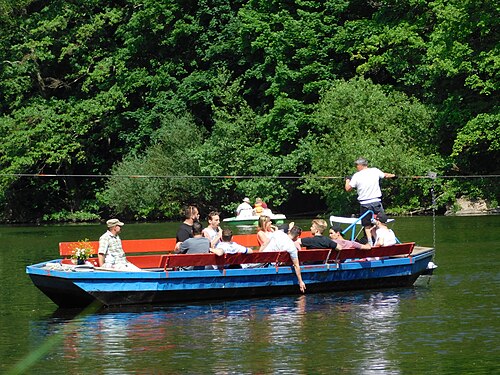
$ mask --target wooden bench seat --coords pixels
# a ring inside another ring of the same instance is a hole
[[[223,267],[224,266],[248,263],[279,263],[285,265],[292,263],[287,252],[255,252],[251,254],[227,254],[223,256],[217,256],[213,254],[172,254],[175,244],[175,238],[166,238],[164,239],[122,240],[122,244],[128,260],[141,268],[173,268],[193,266],[207,266],[214,265]],[[325,249],[303,250],[299,251],[299,259],[302,264],[336,262],[342,262],[348,259],[360,259],[401,255],[406,256],[410,255],[414,247],[414,242],[382,247],[375,247],[369,250],[354,249],[334,250]],[[258,249],[256,234],[238,235],[233,236],[234,241],[244,246]],[[64,257],[70,257],[77,242],[61,242],[59,246],[60,254]],[[94,255],[97,255],[98,241],[90,241],[94,251]],[[89,258],[89,262],[97,266],[97,257]],[[72,259],[63,259],[63,263],[72,263]],[[145,253],[163,253],[161,254],[143,254]],[[306,237],[311,232],[305,232]]]
[[[193,266],[207,266],[214,265],[222,267],[232,265],[254,263],[278,263],[284,265],[290,265],[292,264],[289,254],[284,251],[280,252],[255,252],[251,254],[226,254],[222,256],[218,256],[214,254],[173,254],[163,255],[160,264],[160,268],[173,268]],[[361,259],[379,257],[386,257],[398,255],[410,255],[414,247],[414,242],[384,247],[376,247],[369,250],[352,249],[338,250],[323,249],[305,250],[299,250],[299,259],[302,264],[315,262],[330,263],[334,262],[337,263],[342,262],[348,259]]]
[[[414,249],[415,243],[413,242],[411,243],[407,243],[397,244],[389,246],[377,247],[373,247],[369,250],[358,249],[354,249],[334,250],[336,257],[331,260],[338,261],[343,261],[349,259],[358,259],[380,257],[385,257],[398,255],[402,255],[409,256]]]

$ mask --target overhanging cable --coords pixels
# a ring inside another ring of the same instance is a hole
[[[317,176],[313,175],[297,176],[274,176],[252,175],[219,175],[215,176],[205,175],[132,175],[110,174],[66,174],[24,173],[0,173],[0,177],[30,177],[53,178],[65,178],[69,177],[76,178],[155,178],[178,179],[190,178],[205,179],[344,179],[344,176]],[[500,178],[500,175],[434,175],[412,176],[401,176],[397,175],[398,179],[445,179],[468,178]]]

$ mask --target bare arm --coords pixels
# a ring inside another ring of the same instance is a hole
[[[174,249],[174,253],[177,254],[181,252],[181,244],[184,242],[177,242]]]
[[[204,237],[210,240],[210,236],[209,235],[205,229],[203,229],[202,233]]]
[[[306,289],[306,286],[302,279],[301,274],[300,266],[299,261],[298,259],[293,259],[293,266],[295,270],[296,275],[298,280],[299,286],[301,292],[304,293]]]
[[[183,246],[181,245],[185,242],[177,242],[175,245],[174,254],[181,254],[185,253],[188,249],[185,245]]]
[[[352,190],[352,186],[350,184],[351,179],[350,178],[346,178],[345,183],[345,191],[349,192],[350,191]]]
[[[98,261],[99,267],[102,267],[103,263],[104,265],[105,259],[105,255],[101,253],[99,253],[98,256]]]
[[[222,249],[216,248],[210,248],[210,252],[211,252],[217,255],[217,256],[221,256],[224,255],[224,251]]]
[[[211,240],[210,245],[211,247],[215,247],[218,242],[220,241],[222,235],[222,231],[219,227],[219,230],[213,240]],[[207,231],[203,230],[203,233],[204,237],[210,240],[210,237]]]
[[[268,245],[270,243],[270,239],[266,239],[266,240],[261,246],[259,250],[260,252],[264,251],[264,250]]]
[[[394,178],[396,175],[392,173],[385,173],[384,171],[384,178]]]
[[[98,263],[101,268],[104,263],[105,263],[105,257],[108,249],[109,243],[109,241],[103,236],[99,239],[98,258]]]

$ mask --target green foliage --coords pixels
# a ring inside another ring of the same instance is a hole
[[[101,218],[98,214],[89,212],[81,211],[71,212],[64,210],[59,212],[44,215],[41,219],[45,222],[88,222],[97,221]]]
[[[200,175],[200,170],[196,156],[196,148],[202,141],[202,132],[189,117],[177,118],[171,116],[164,119],[158,132],[156,143],[146,151],[143,156],[127,156],[124,160],[113,167],[112,176],[107,183],[107,189],[100,195],[100,199],[113,210],[113,213],[133,217],[137,219],[169,217],[176,216],[183,204],[199,201],[200,194],[203,190],[204,180],[184,177]]]
[[[51,220],[85,212],[96,214],[109,210],[139,218],[156,218],[174,215],[181,204],[192,200],[208,207],[230,209],[245,195],[260,196],[277,207],[298,190],[322,193],[330,210],[351,210],[339,176],[351,171],[351,160],[363,153],[376,166],[405,175],[424,175],[430,170],[446,173],[498,173],[498,101],[499,81],[498,6],[491,0],[394,0],[364,2],[343,0],[311,1],[152,1],[17,1],[0,1],[0,203],[0,221]],[[393,207],[405,211],[428,206],[428,179],[389,182],[384,187]],[[48,179],[19,177],[19,173],[104,174],[114,173],[111,180],[67,178]],[[203,180],[125,178],[119,175],[175,175],[202,174],[210,177]],[[307,180],[268,178],[223,179],[218,175],[300,177]],[[495,191],[479,186],[465,190],[491,197]],[[329,180],[313,179],[314,175],[336,176]],[[444,197],[447,184],[435,183]]]
[[[314,114],[315,122],[308,137],[304,139],[299,148],[301,153],[309,156],[313,173],[319,176],[341,176],[350,175],[355,172],[353,162],[358,156],[363,156],[369,160],[371,164],[387,172],[405,176],[425,175],[429,170],[435,168],[439,158],[433,155],[434,150],[429,142],[430,133],[423,130],[430,127],[432,115],[427,108],[420,103],[394,91],[385,92],[381,86],[372,84],[368,79],[354,79],[349,81],[337,81],[330,90],[326,90]],[[345,212],[347,195],[343,190],[344,178],[336,179],[326,182],[322,179],[310,178],[304,184],[304,189],[313,192],[319,192],[328,199],[331,209]],[[418,181],[406,180],[396,183],[387,181],[385,188],[386,202],[390,205],[399,206],[408,204],[408,197],[418,194]],[[412,209],[417,207],[422,202],[416,202]]]
[[[466,171],[474,171],[477,173],[487,173],[491,165],[495,165],[498,172],[498,166],[500,162],[500,113],[493,114],[481,114],[468,122],[461,130],[457,136],[454,144],[452,156],[455,156],[462,167],[466,168]]]

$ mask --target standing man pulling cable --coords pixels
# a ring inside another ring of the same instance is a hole
[[[384,211],[381,200],[382,193],[379,184],[379,180],[383,178],[395,178],[396,174],[382,172],[379,168],[368,168],[368,161],[363,158],[358,158],[355,162],[357,172],[351,177],[346,177],[345,186],[345,190],[348,192],[354,188],[357,190],[358,198],[360,205],[360,216],[370,210],[374,212],[374,214],[383,213]],[[372,245],[371,224],[371,219],[370,215],[366,215],[362,220],[362,224],[365,229],[365,233],[370,245]]]

